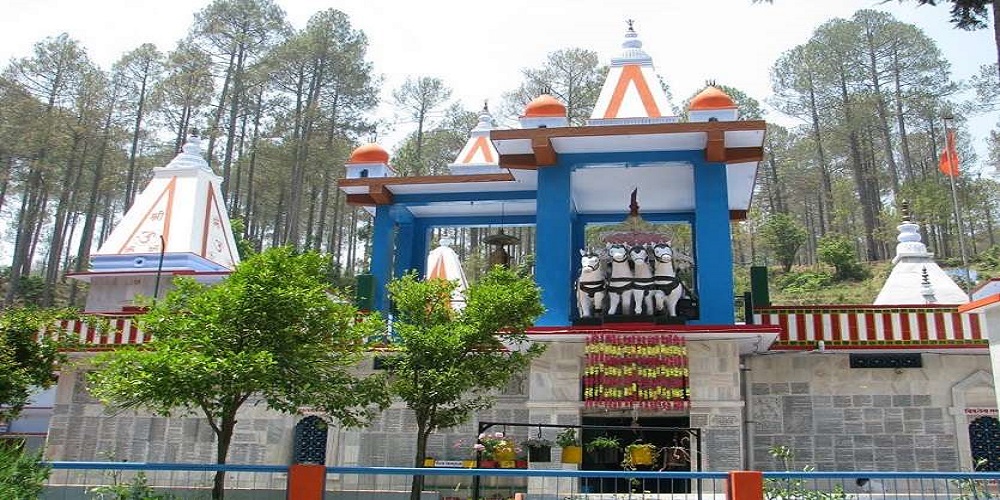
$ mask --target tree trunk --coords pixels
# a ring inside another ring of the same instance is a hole
[[[416,468],[423,467],[426,456],[426,449],[428,437],[430,433],[428,430],[427,418],[418,416],[417,421],[418,426],[417,435],[416,454],[414,466]],[[424,475],[412,475],[410,500],[420,500],[424,482]]]
[[[19,288],[24,268],[24,262],[29,248],[33,230],[35,226],[34,220],[37,209],[37,194],[41,189],[41,175],[36,166],[32,169],[28,176],[21,199],[17,220],[17,228],[12,261],[4,305],[9,306],[14,302],[19,293]]]
[[[237,123],[237,119],[243,92],[242,86],[244,69],[246,54],[246,50],[242,43],[240,44],[237,62],[233,77],[233,91],[231,95],[228,122],[227,136],[222,167],[222,188],[221,192],[224,203],[228,201],[230,188],[229,183]]]
[[[897,126],[900,139],[903,167],[905,173],[908,180],[912,181],[914,178],[909,142],[906,131],[904,109],[904,100],[900,76],[900,72],[898,56],[898,42],[894,42],[893,47],[893,67],[894,89],[894,98],[896,110]]]
[[[830,212],[826,209],[832,204],[833,197],[832,186],[832,181],[824,150],[822,137],[820,127],[820,119],[816,96],[813,84],[812,75],[810,74],[809,94],[811,122],[811,129],[816,146],[816,152],[821,175],[821,193],[820,216],[819,226],[820,230],[819,234],[824,235],[830,226],[831,222],[826,214]]]
[[[865,249],[868,260],[876,260],[876,243],[874,236],[877,218],[874,211],[875,207],[868,203],[872,198],[869,192],[870,184],[869,172],[866,172],[861,155],[859,139],[854,124],[844,68],[841,68],[839,77],[845,127],[849,128],[848,139],[849,151],[851,166],[862,210],[862,217],[864,225],[865,241]]]
[[[882,136],[885,159],[889,172],[894,196],[900,193],[900,183],[899,174],[893,151],[892,138],[890,130],[888,114],[882,92],[879,76],[874,37],[869,28],[866,32],[868,46],[869,66],[872,82],[880,132]]]
[[[1000,75],[1000,16],[1000,0],[993,0],[992,5],[992,15],[994,22],[994,37],[995,47],[997,51],[998,75]]]
[[[220,421],[217,436],[217,452],[216,463],[220,465],[226,464],[228,454],[236,422],[235,415],[230,416],[224,416]],[[212,500],[223,500],[225,492],[225,479],[226,473],[223,469],[216,472],[213,483],[212,496]]]
[[[132,139],[129,156],[129,161],[126,179],[125,191],[124,208],[126,212],[131,206],[136,193],[135,169],[139,138],[145,105],[147,80],[148,80],[151,62],[147,57],[145,62],[136,112],[136,117],[132,133]]]

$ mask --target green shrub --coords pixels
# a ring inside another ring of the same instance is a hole
[[[44,484],[48,478],[50,471],[50,467],[41,463],[41,455],[24,450],[23,443],[12,440],[0,441],[0,498],[7,500],[34,500],[40,497]]]
[[[868,271],[858,262],[852,240],[846,236],[835,234],[830,234],[820,239],[818,243],[818,256],[820,261],[835,268],[835,277],[837,281],[852,280],[862,280],[868,278]]]
[[[774,283],[777,288],[787,293],[797,293],[814,292],[829,286],[834,282],[833,278],[830,274],[823,272],[817,272],[808,271],[800,273],[790,272],[776,277]]]
[[[121,471],[111,472],[112,484],[93,488],[88,491],[95,500],[173,500],[177,498],[174,495],[165,493],[157,493],[149,484],[144,472],[140,471],[133,477],[131,481],[125,482],[121,481]]]

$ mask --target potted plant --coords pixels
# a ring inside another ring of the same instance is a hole
[[[623,467],[627,469],[635,469],[635,466],[642,465],[651,465],[656,461],[658,454],[658,450],[656,446],[650,443],[645,443],[639,439],[625,447],[625,457],[622,463]]]
[[[618,437],[602,435],[594,438],[586,443],[585,449],[592,458],[594,463],[618,463],[620,460],[620,455],[621,445]]]
[[[474,448],[481,453],[480,458],[480,466],[484,468],[491,467],[496,468],[501,462],[513,462],[516,456],[517,450],[513,440],[505,436],[504,432],[497,432],[493,433],[481,433]]]
[[[543,438],[540,432],[537,436],[526,440],[523,443],[527,449],[528,455],[529,462],[551,462],[551,448],[554,443],[550,440]]]
[[[515,468],[522,469],[527,469],[529,461],[527,455],[523,451],[519,451],[517,455],[515,461]]]
[[[567,428],[557,435],[556,442],[562,449],[561,463],[579,464],[582,463],[582,450],[579,439],[575,428]]]

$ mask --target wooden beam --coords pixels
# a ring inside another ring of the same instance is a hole
[[[729,148],[725,149],[725,163],[741,163],[758,161],[763,161],[763,157],[764,155],[762,147],[744,147],[740,148]]]
[[[742,221],[747,219],[748,215],[748,210],[729,210],[729,221]]]
[[[532,149],[538,166],[551,166],[556,164],[557,160],[557,155],[552,146],[551,139],[548,137],[536,137],[532,139]]]
[[[373,185],[369,187],[369,196],[379,205],[385,205],[392,204],[393,200],[392,193],[385,184],[381,185]]]
[[[538,165],[534,154],[509,154],[507,155],[500,155],[498,164],[503,168],[518,169],[537,170]]]
[[[501,173],[483,174],[442,175],[428,176],[398,177],[366,178],[342,179],[338,180],[338,187],[390,185],[442,184],[457,184],[471,182],[498,182],[513,181],[514,177],[506,172]]]
[[[707,132],[707,139],[705,153],[706,161],[712,163],[723,163],[726,158],[726,153],[724,132],[720,130],[711,130]]]
[[[521,129],[507,129],[491,130],[490,135],[491,140],[532,139],[536,138],[603,136],[664,134],[719,131],[766,131],[766,122],[762,120],[747,120],[727,122],[720,121],[712,122],[693,122],[595,126],[585,127],[560,127]]]
[[[347,194],[346,197],[346,203],[350,205],[365,206],[372,206],[377,204],[373,198],[368,194]]]

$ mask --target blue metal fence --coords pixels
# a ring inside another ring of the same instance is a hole
[[[419,474],[425,477],[424,500],[462,500],[474,498],[473,477],[480,476],[478,498],[488,500],[509,500],[520,492],[529,500],[614,500],[637,499],[660,500],[724,500],[727,474],[723,472],[668,472],[565,470],[558,463],[547,463],[531,469],[481,469],[370,467],[326,467],[326,499],[334,500],[408,499],[412,476]],[[51,462],[52,471],[43,500],[116,499],[115,488],[130,488],[170,494],[179,499],[207,499],[216,470],[227,470],[227,500],[258,499],[285,499],[288,465],[268,465],[89,462]],[[982,500],[1000,498],[1000,473],[938,472],[764,472],[764,498],[770,500],[931,500],[955,499]]]
[[[895,500],[952,499],[982,500],[999,498],[1000,472],[870,472],[858,471],[854,472],[764,472],[764,498],[770,500],[797,498],[813,500],[875,500],[890,499]]]

